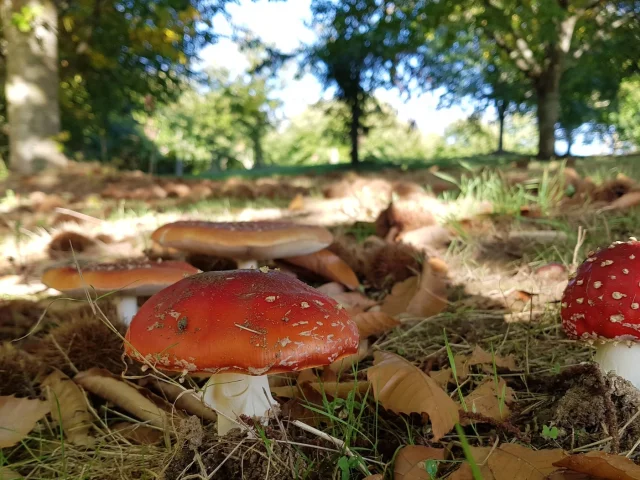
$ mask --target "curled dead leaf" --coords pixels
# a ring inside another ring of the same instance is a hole
[[[498,421],[503,421],[511,414],[509,406],[514,400],[514,393],[513,389],[507,386],[504,380],[500,378],[497,387],[495,380],[492,378],[487,380],[475,389],[464,398],[466,407],[470,411]],[[467,420],[464,420],[460,423],[465,426],[471,422]]]
[[[76,445],[91,445],[94,440],[88,435],[94,420],[89,412],[86,398],[79,386],[65,374],[56,369],[42,382],[50,405],[52,416],[61,427],[68,441]]]
[[[304,268],[313,272],[329,280],[338,282],[346,286],[352,290],[356,290],[360,285],[359,281],[355,273],[348,264],[337,255],[328,249],[324,249],[307,255],[284,258],[284,261]]]
[[[448,269],[447,265],[441,260],[436,258],[431,258],[424,262],[420,277],[411,277],[394,285],[390,293],[384,300],[381,310],[389,315],[394,316],[402,313],[406,313],[419,317],[430,317],[443,311],[447,305],[447,287],[446,280]]]
[[[126,422],[119,422],[111,427],[112,430],[117,432],[123,436],[126,439],[131,442],[143,445],[153,445],[159,443],[163,437],[163,432],[155,428],[142,424],[134,424]]]
[[[554,464],[567,456],[562,449],[536,450],[519,445],[507,443],[493,450],[486,447],[471,447],[471,453],[479,467],[483,480],[511,480],[515,479],[528,480],[545,480],[549,475],[561,469]],[[467,461],[450,476],[451,480],[472,480],[473,476]]]
[[[367,369],[367,377],[371,384],[375,399],[381,403],[383,407],[396,413],[402,413],[409,414],[414,413],[427,414],[431,422],[435,441],[439,440],[454,427],[459,420],[458,406],[436,382],[418,368],[401,357],[390,352],[379,351],[374,354],[374,366]]]
[[[176,385],[158,380],[156,380],[153,385],[158,390],[164,394],[165,398],[179,410],[183,410],[189,414],[197,416],[198,418],[207,420],[213,422],[217,420],[217,414],[211,408],[207,407],[197,395],[192,391],[187,391]]]
[[[158,396],[147,390],[120,379],[106,370],[97,368],[92,369],[78,373],[74,378],[75,382],[88,391],[111,402],[137,418],[157,427],[167,427],[169,420],[169,414],[172,410],[172,406]]]
[[[601,211],[616,210],[624,210],[632,208],[640,205],[640,191],[630,191],[618,198],[613,201],[608,205],[599,210]]]
[[[376,304],[376,302],[359,292],[345,292],[341,293],[332,293],[328,295],[344,307],[347,312],[353,315],[362,312]]]
[[[352,392],[360,396],[365,394],[368,390],[370,385],[368,381],[350,381],[348,382],[314,382],[307,384],[310,387],[317,392],[321,394],[324,392],[329,397],[346,399]]]
[[[49,403],[44,401],[25,398],[17,398],[13,396],[0,396],[0,448],[10,447],[18,443],[27,436],[36,425],[50,410]]]
[[[429,376],[434,379],[437,384],[444,389],[445,389],[448,384],[453,378],[452,370],[450,368],[446,368],[441,370],[435,371],[430,371]]]
[[[399,449],[396,456],[394,464],[394,480],[432,480],[432,477],[425,467],[425,462],[431,460],[440,461],[445,459],[445,450],[441,449],[418,445],[408,445]]]
[[[485,373],[492,373],[494,360],[497,368],[503,368],[512,371],[517,370],[515,359],[513,355],[502,357],[498,355],[493,355],[483,349],[477,344],[471,355],[458,354],[454,356],[454,361],[456,368],[456,374],[460,380],[466,379],[469,375],[471,366],[480,365]]]
[[[0,467],[0,480],[17,480],[25,478],[21,475],[10,469],[6,467]]]
[[[368,311],[357,314],[352,318],[357,325],[362,339],[372,335],[379,335],[398,326],[401,322],[383,312]]]
[[[587,474],[594,477],[609,480],[636,480],[640,479],[640,467],[628,458],[600,451],[592,451],[585,454],[581,454],[568,456],[554,463],[555,466],[565,468],[572,471]]]

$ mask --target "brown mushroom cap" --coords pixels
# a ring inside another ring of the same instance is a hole
[[[139,360],[145,358],[162,369],[178,371],[262,375],[300,370],[329,364],[343,357],[357,352],[359,340],[358,328],[343,308],[334,300],[302,282],[282,272],[266,269],[254,270],[212,271],[188,277],[154,295],[140,309],[126,334],[125,353]]]
[[[239,260],[264,260],[309,254],[325,248],[333,242],[333,235],[324,227],[297,224],[279,221],[235,222],[179,221],[162,226],[154,231],[151,237],[159,245],[197,253],[233,258]]]
[[[149,296],[174,283],[188,276],[201,271],[186,262],[178,261],[150,261],[146,260],[136,261],[127,261],[95,264],[81,267],[81,276],[75,266],[58,267],[46,270],[42,276],[42,282],[49,287],[71,295],[81,295],[87,286],[91,286],[99,294],[118,290],[122,293],[138,296]]]

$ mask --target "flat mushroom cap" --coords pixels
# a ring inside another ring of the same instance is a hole
[[[329,246],[333,241],[333,236],[328,230],[320,226],[304,225],[281,221],[233,222],[176,221],[162,226],[153,232],[151,239],[162,246],[197,253],[220,256],[242,260],[264,260],[309,254]]]
[[[602,342],[613,341],[640,341],[640,242],[633,240],[628,242],[617,242],[596,252],[589,252],[588,257],[580,266],[569,282],[563,295],[561,307],[561,314],[564,330],[569,338]]]
[[[178,371],[262,375],[300,370],[329,364],[340,358],[357,352],[359,341],[358,328],[341,305],[310,286],[280,271],[264,269],[256,270],[212,271],[188,277],[156,294],[144,304],[134,318],[126,335],[125,352],[134,358],[144,357],[161,369]]]
[[[105,293],[118,290],[122,294],[128,294],[138,296],[149,296],[174,283],[188,276],[200,272],[200,270],[185,262],[179,261],[167,261],[130,260],[110,263],[100,263],[81,267],[81,277],[76,266],[59,267],[46,270],[42,276],[42,282],[49,287],[71,295],[79,295],[83,293],[86,287],[91,286],[98,293]]]

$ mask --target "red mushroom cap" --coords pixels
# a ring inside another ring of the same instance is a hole
[[[628,242],[617,242],[596,252],[589,252],[588,257],[570,280],[563,295],[561,307],[561,315],[564,330],[569,337],[575,339],[606,341],[640,341],[640,243],[634,239]]]
[[[336,301],[287,274],[265,268],[258,270],[215,271],[198,274],[184,279],[157,293],[144,304],[134,318],[126,335],[125,352],[140,361],[142,356],[162,369],[180,371],[261,375],[299,370],[328,364],[358,351],[359,330],[343,308]]]
[[[139,296],[151,295],[189,275],[201,272],[197,268],[183,261],[175,261],[126,260],[107,263],[100,263],[81,266],[81,275],[75,265],[52,268],[47,270],[42,274],[42,281],[45,285],[70,295],[79,295],[83,293],[88,285],[92,286],[99,294],[118,290],[123,294],[129,294]]]

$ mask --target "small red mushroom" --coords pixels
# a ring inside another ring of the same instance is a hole
[[[289,275],[263,267],[257,270],[214,271],[194,275],[179,281],[151,297],[139,310],[126,333],[125,352],[131,357],[154,364],[160,369],[194,373],[199,372],[211,374],[203,395],[203,402],[218,412],[218,432],[220,436],[237,427],[236,416],[244,415],[262,419],[276,403],[270,393],[267,375],[306,369],[330,364],[358,351],[359,335],[358,329],[345,310],[333,299]]]
[[[596,347],[595,360],[605,373],[611,371],[633,383],[636,387],[640,389],[640,341],[640,243],[634,238],[627,242],[616,242],[595,252],[589,252],[587,259],[583,262],[569,281],[562,298],[561,313],[563,327],[568,337],[589,342]]]

